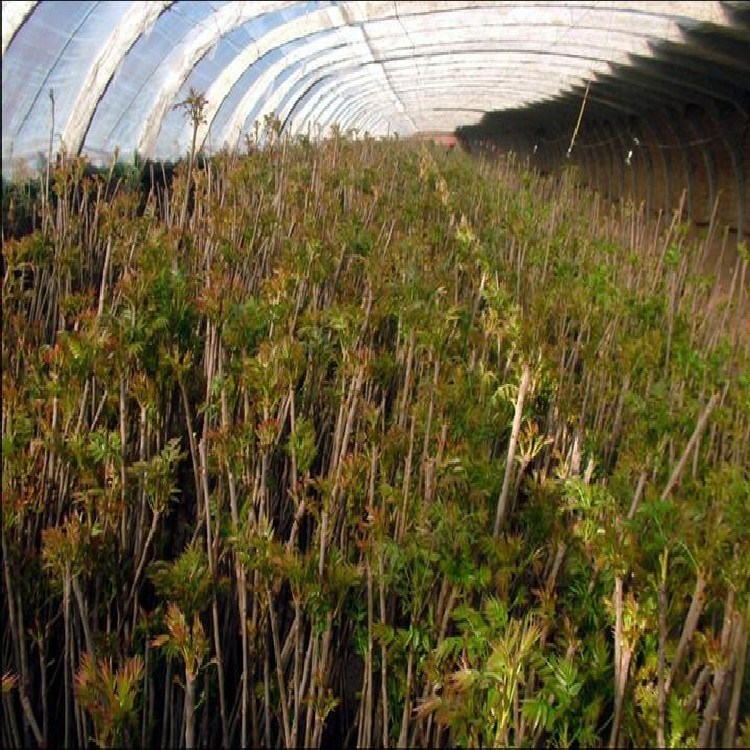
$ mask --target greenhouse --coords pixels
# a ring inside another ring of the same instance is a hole
[[[219,0],[64,2],[2,2],[2,666],[0,742],[6,748],[155,748],[750,747],[750,737],[750,2],[238,2]]]

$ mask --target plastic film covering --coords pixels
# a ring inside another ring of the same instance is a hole
[[[2,160],[5,175],[21,165],[37,167],[53,152],[84,153],[95,163],[108,161],[117,148],[120,155],[177,159],[189,149],[193,130],[178,105],[193,89],[206,96],[205,119],[198,131],[198,144],[209,152],[238,146],[268,116],[277,116],[286,133],[322,136],[333,126],[379,136],[451,131],[478,122],[484,113],[532,107],[568,95],[597,76],[605,76],[650,55],[656,44],[680,45],[691,28],[732,29],[731,3],[705,2],[237,2],[166,0],[158,2],[2,2]]]

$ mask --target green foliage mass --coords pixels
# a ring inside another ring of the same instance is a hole
[[[317,145],[271,137],[265,150],[178,165],[173,182],[146,193],[84,173],[80,159],[62,163],[36,232],[6,242],[3,293],[2,505],[4,746],[47,745],[222,746],[729,746],[748,737],[747,639],[750,622],[750,359],[747,331],[747,252],[741,247],[731,291],[714,282],[679,215],[656,233],[632,205],[611,210],[581,187],[570,170],[546,178],[510,159],[492,162],[405,141],[351,140],[338,133]]]

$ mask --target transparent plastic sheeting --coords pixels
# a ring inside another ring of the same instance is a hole
[[[208,151],[239,145],[269,113],[278,116],[286,133],[325,136],[332,125],[376,136],[448,131],[477,122],[486,111],[522,108],[566,93],[616,64],[627,64],[630,54],[648,55],[654,41],[681,41],[683,30],[709,24],[718,27],[730,25],[722,2],[228,2],[186,0],[150,2],[15,2],[2,2],[2,167],[5,175],[22,164],[39,167],[50,152],[85,153],[95,164],[108,161],[116,148],[125,159],[131,154],[173,160],[185,154],[191,142],[192,128],[177,105],[193,89],[207,96],[206,121],[198,130],[199,145]]]

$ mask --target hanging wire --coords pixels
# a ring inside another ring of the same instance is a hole
[[[680,149],[689,146],[699,146],[720,139],[721,135],[718,134],[713,136],[683,142],[676,144],[666,144],[649,142],[647,145],[653,147],[667,150],[674,149]],[[606,139],[591,143],[584,143],[579,146],[580,149],[590,149],[621,142],[618,136],[613,136]],[[634,144],[638,146],[642,145],[638,138],[634,138]]]
[[[585,91],[577,121],[573,132],[569,147],[567,151],[566,158],[570,158],[580,126],[588,96],[590,85],[590,79],[586,85]]]
[[[644,146],[666,150],[676,150],[687,147],[698,146],[713,142],[722,138],[721,134],[716,134],[711,136],[700,138],[673,144],[661,143],[650,141],[642,143],[638,137],[631,136],[634,147],[639,147]],[[582,150],[592,149],[612,144],[616,144],[621,145],[621,137],[614,135],[607,138],[593,142],[584,142],[576,146]],[[550,139],[543,136],[539,136],[536,141],[536,145],[553,145],[563,140],[568,136],[562,135],[558,137]]]

